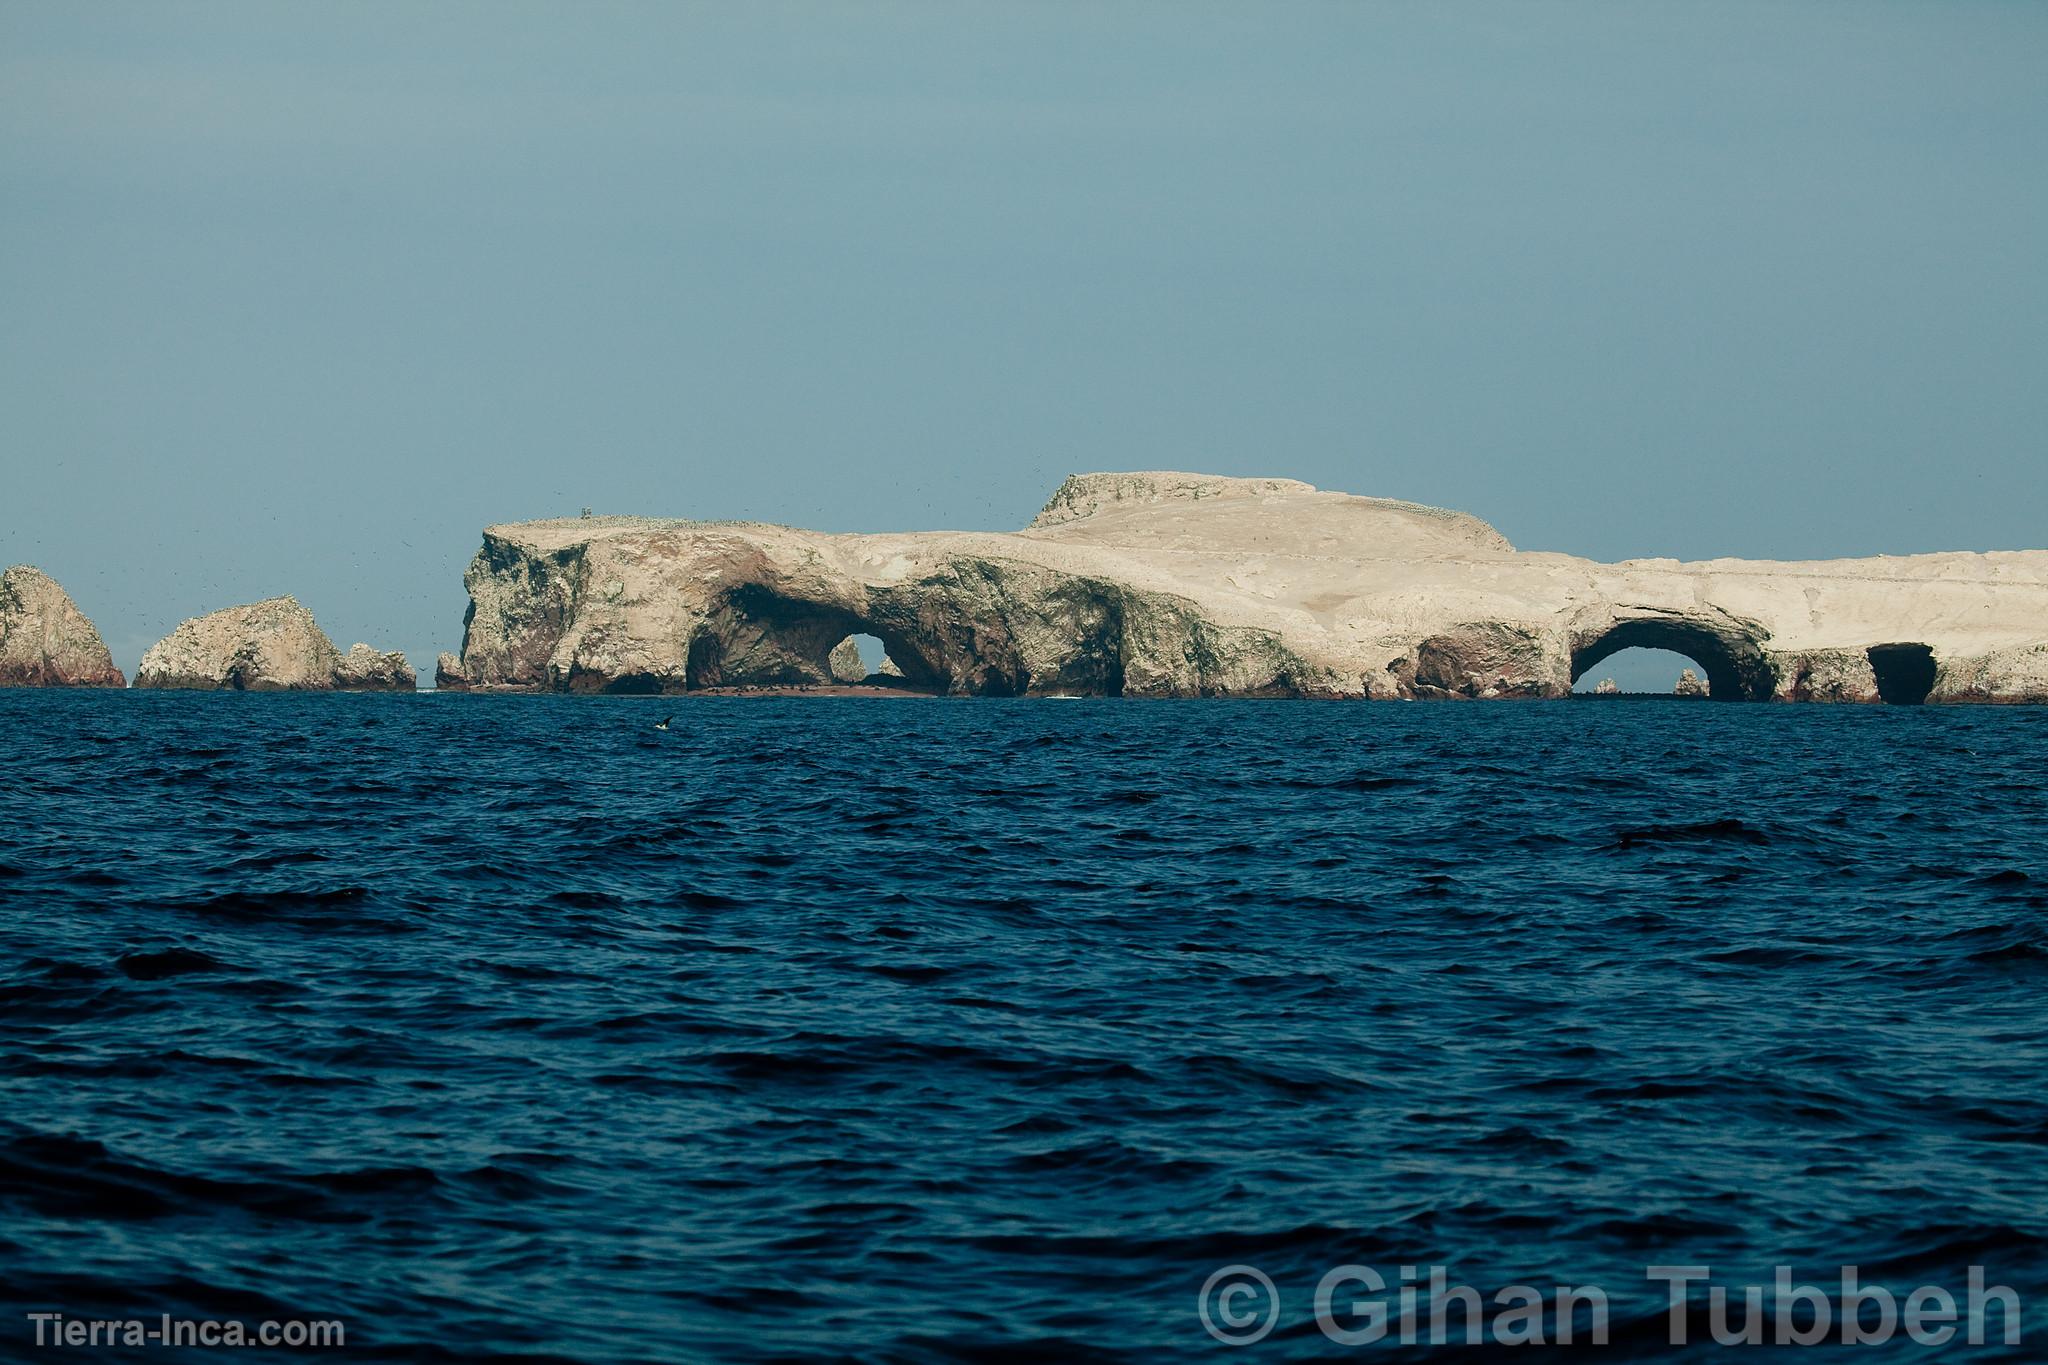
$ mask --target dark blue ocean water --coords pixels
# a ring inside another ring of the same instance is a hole
[[[1336,1347],[1310,1318],[1315,1284],[1333,1266],[1440,1266],[1470,1286],[1600,1284],[1614,1298],[1610,1359],[1660,1355],[1666,1302],[1644,1266],[1696,1262],[1737,1287],[1790,1262],[1802,1280],[1964,1288],[1972,1264],[2025,1300],[2038,1357],[2048,1275],[2048,711],[1588,703],[1442,705],[0,693],[0,1355],[120,1359],[114,1352],[35,1351],[25,1314],[344,1320],[347,1351],[231,1358],[652,1361],[832,1356],[883,1359],[1441,1358],[1443,1351]],[[1210,1273],[1232,1263],[1262,1269],[1282,1300],[1274,1334],[1248,1350],[1212,1343],[1196,1307]]]

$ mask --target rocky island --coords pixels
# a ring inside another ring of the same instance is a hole
[[[17,565],[0,574],[0,687],[124,687],[125,680],[93,623],[82,613],[62,587],[33,566]]]
[[[460,655],[441,655],[439,687],[669,693],[716,687],[826,684],[845,674],[843,643],[856,632],[879,637],[904,685],[950,694],[1404,698],[1561,698],[1584,671],[1631,645],[1676,650],[1697,662],[1715,699],[1857,702],[2048,701],[2048,551],[1962,552],[1830,561],[1648,560],[1602,563],[1559,553],[1520,551],[1479,518],[1407,502],[1324,491],[1293,480],[1140,471],[1072,476],[1023,531],[829,534],[756,523],[592,517],[491,526],[465,578],[471,598]]]
[[[345,656],[317,625],[311,612],[288,595],[218,611],[185,621],[144,655],[135,678],[136,687],[250,691],[305,690],[410,691],[416,688],[416,676],[402,653],[378,651],[358,642]]]

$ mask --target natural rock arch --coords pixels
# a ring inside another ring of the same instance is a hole
[[[888,622],[873,620],[839,603],[804,600],[765,586],[748,584],[735,589],[718,601],[697,627],[688,647],[685,680],[688,689],[832,682],[831,651],[850,636],[863,633],[879,639],[908,686],[944,689],[949,675],[914,639]]]
[[[1573,683],[1606,658],[1629,647],[1667,650],[1693,659],[1706,675],[1710,696],[1716,700],[1769,700],[1774,692],[1775,673],[1759,641],[1734,623],[1720,624],[1669,616],[1648,616],[1630,618],[1574,632],[1571,653],[1571,679]]]

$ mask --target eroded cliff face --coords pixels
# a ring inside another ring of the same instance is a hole
[[[831,651],[854,632],[877,636],[906,684],[942,691],[992,695],[1071,690],[1119,695],[1294,694],[1300,664],[1270,630],[1215,621],[1185,599],[1115,579],[1003,553],[1000,537],[834,537],[776,527],[614,522],[593,528],[590,520],[493,528],[466,579],[472,598],[461,657],[443,655],[437,685],[647,692],[833,681]]]
[[[1697,661],[1714,698],[1850,701],[2048,700],[2048,552],[1949,554],[1825,562],[1645,561],[1604,564],[1559,554],[1518,552],[1493,527],[1462,513],[1318,490],[1294,481],[1143,472],[1072,477],[1023,532],[830,535],[762,524],[591,517],[490,527],[465,579],[472,598],[461,656],[441,656],[441,687],[651,692],[833,681],[832,651],[854,632],[878,636],[906,685],[959,694],[1078,692],[1123,696],[1556,697],[1612,652],[1635,645],[1673,649]]]
[[[93,624],[54,580],[31,566],[17,565],[0,574],[0,687],[124,687],[126,682]]]
[[[311,612],[289,595],[188,619],[144,655],[135,680],[136,687],[252,691],[303,690],[414,690],[417,678],[401,653],[377,651],[359,642],[344,656],[315,622]]]

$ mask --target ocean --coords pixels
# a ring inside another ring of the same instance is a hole
[[[1666,1358],[1672,1319],[1658,1265],[1710,1268],[1678,1316],[1696,1349],[1715,1327],[1706,1285],[1769,1285],[1778,1264],[1836,1296],[1844,1266],[1888,1292],[2006,1287],[2040,1334],[2048,1266],[2048,710],[1598,702],[1402,704],[14,692],[0,700],[0,1354],[9,1359],[220,1359],[175,1348],[36,1349],[37,1320],[340,1321],[345,1349],[232,1351],[232,1359],[425,1361],[1443,1359],[1446,1346],[1340,1342],[1316,1318],[1316,1288],[1346,1266],[1330,1309],[1356,1330],[1365,1268],[1395,1291],[1434,1268],[1492,1301],[1504,1285],[1600,1287],[1609,1299],[1606,1359]],[[1985,1345],[1950,1344],[1942,1359],[2039,1359],[2040,1339],[2012,1348],[1993,1308]],[[1853,1358],[1921,1355],[1901,1334]]]

